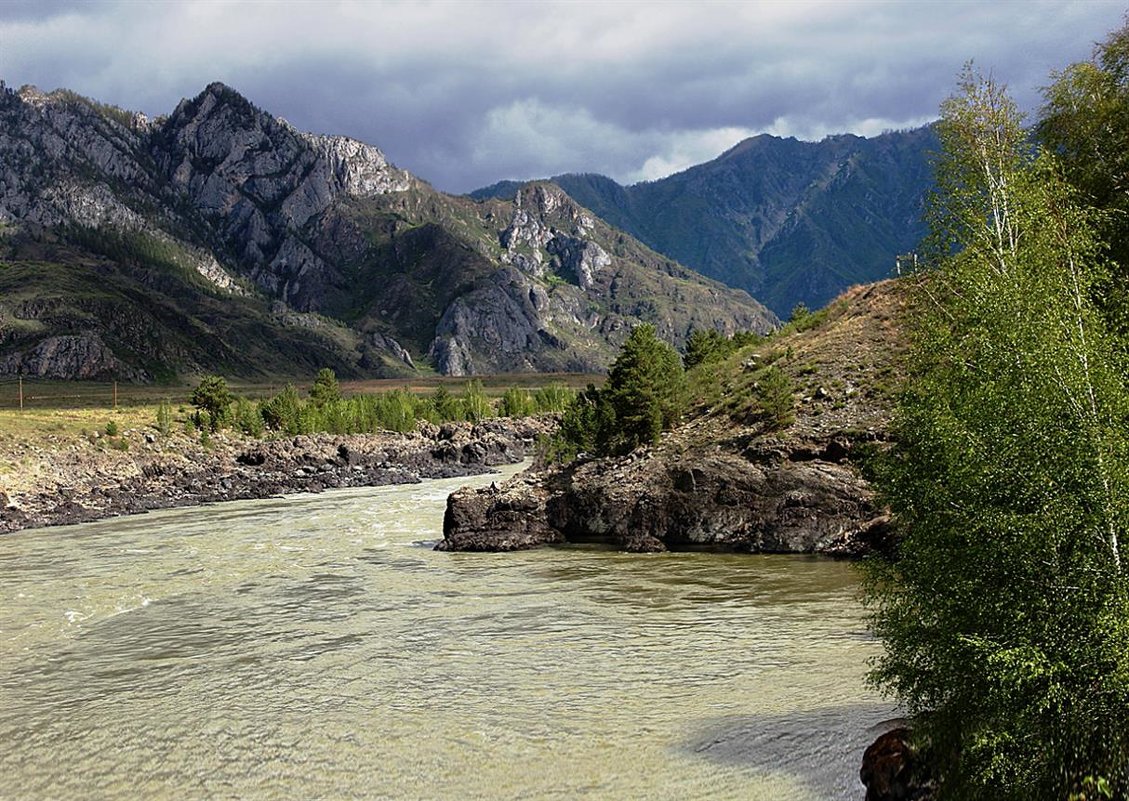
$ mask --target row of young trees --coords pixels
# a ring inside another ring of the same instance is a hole
[[[404,389],[343,397],[335,375],[331,369],[321,369],[313,383],[305,400],[291,384],[274,397],[256,402],[235,396],[221,376],[206,376],[194,390],[189,400],[197,410],[193,418],[197,428],[212,432],[224,428],[236,428],[249,435],[258,436],[268,431],[289,434],[332,433],[336,434],[373,433],[381,430],[403,432],[414,430],[420,420],[436,423],[455,421],[477,422],[487,417],[498,415],[514,417],[564,411],[577,393],[560,384],[551,384],[533,391],[510,387],[497,403],[488,398],[480,381],[469,381],[457,395],[441,385],[428,395],[420,395]],[[160,427],[162,413],[159,409],[157,422]]]
[[[688,368],[720,361],[746,345],[762,341],[759,335],[744,332],[728,338],[713,330],[691,332],[685,357],[657,337],[654,326],[642,324],[632,331],[611,368],[604,388],[589,387],[579,394],[560,384],[551,384],[533,391],[510,387],[495,403],[488,398],[480,381],[469,381],[459,396],[440,385],[428,396],[401,390],[343,398],[335,374],[329,369],[320,370],[305,400],[289,384],[279,395],[256,402],[235,396],[221,376],[206,376],[189,398],[197,410],[193,418],[197,428],[211,432],[231,426],[255,437],[269,431],[293,434],[322,432],[337,433],[366,433],[381,430],[413,431],[418,422],[477,421],[492,415],[518,417],[547,413],[563,413],[560,431],[549,449],[554,460],[569,459],[582,452],[602,455],[624,453],[640,445],[654,443],[662,431],[672,428],[685,412],[689,401],[684,363]],[[163,431],[170,427],[171,410],[164,404],[158,412],[158,425]],[[782,387],[791,410],[791,387]]]
[[[1129,227],[1119,212],[1129,208],[1126,180],[1129,157],[1129,34],[1123,29],[1101,48],[1093,62],[1064,71],[1049,90],[1036,146],[1002,87],[968,69],[956,95],[942,106],[936,193],[930,206],[929,270],[919,276],[909,380],[896,420],[894,449],[877,467],[877,484],[896,514],[902,534],[896,553],[868,561],[866,591],[874,630],[886,646],[871,679],[906,705],[940,782],[938,798],[1050,801],[1129,797],[1129,571],[1123,551],[1129,520],[1129,409],[1125,290],[1129,283]]]

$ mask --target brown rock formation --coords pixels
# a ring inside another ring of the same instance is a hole
[[[860,781],[867,787],[866,801],[931,801],[934,797],[935,784],[930,777],[924,760],[912,741],[912,733],[909,728],[899,727],[881,735],[865,750],[860,771]]]
[[[890,521],[858,467],[860,452],[883,445],[887,435],[900,335],[897,325],[903,300],[895,283],[853,289],[829,309],[823,322],[809,329],[783,335],[729,365],[715,392],[716,409],[702,404],[691,419],[652,447],[638,449],[627,456],[586,460],[517,477],[499,489],[455,494],[449,501],[443,549],[508,550],[561,541],[605,543],[629,551],[709,549],[754,552],[819,553],[853,557],[873,548],[890,547]],[[795,423],[778,432],[747,416],[748,397],[755,368],[769,360],[790,374],[795,390]]]

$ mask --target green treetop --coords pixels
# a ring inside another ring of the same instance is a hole
[[[1122,550],[1129,513],[1129,478],[1127,472],[1129,405],[1120,350],[1091,301],[1104,276],[1101,249],[1093,224],[1051,157],[1033,152],[1014,105],[1000,86],[969,71],[942,110],[936,194],[930,209],[933,269],[920,276],[908,383],[895,425],[896,445],[877,473],[879,487],[895,513],[902,535],[896,554],[868,561],[866,591],[874,630],[886,646],[871,679],[906,705],[941,777],[939,798],[1031,801],[1091,798],[1099,786],[1118,799],[1129,793],[1129,585]]]

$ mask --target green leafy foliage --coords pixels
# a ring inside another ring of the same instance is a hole
[[[715,329],[697,329],[692,331],[687,340],[683,361],[685,368],[689,370],[699,365],[721,361],[745,346],[761,342],[765,338],[754,332],[738,332],[732,336],[727,337]]]
[[[163,436],[169,436],[172,429],[172,415],[171,404],[166,398],[159,404],[156,415],[156,426],[159,433]]]
[[[535,408],[537,413],[562,413],[569,405],[577,393],[560,383],[551,383],[536,390],[533,395]]]
[[[444,386],[440,385],[434,391],[430,399],[431,408],[434,415],[438,420],[456,421],[465,419],[463,407],[457,398]]]
[[[534,414],[536,410],[536,404],[532,393],[527,390],[514,387],[506,390],[501,400],[500,409],[501,416],[512,417],[525,417]]]
[[[1039,801],[1075,797],[1125,797],[1129,790],[1129,584],[1121,550],[1129,514],[1129,398],[1123,385],[1123,347],[1111,337],[1090,298],[1104,279],[1100,245],[1091,220],[1049,156],[1033,153],[1014,106],[1000,87],[968,70],[956,95],[944,104],[936,193],[930,208],[932,273],[921,276],[908,384],[896,418],[896,447],[876,465],[879,487],[895,513],[903,533],[896,552],[868,561],[866,591],[874,629],[886,647],[871,680],[897,697],[913,716],[919,737],[930,746],[941,783],[939,798]]]
[[[1045,102],[1036,130],[1040,139],[1056,156],[1068,181],[1080,191],[1085,202],[1104,213],[1096,218],[1099,230],[1117,267],[1107,279],[1098,284],[1095,297],[1110,325],[1121,333],[1129,331],[1129,226],[1125,222],[1129,209],[1129,195],[1125,190],[1125,177],[1129,172],[1129,24],[1125,24],[1097,46],[1091,60],[1074,64],[1054,76],[1052,84],[1044,90]]]
[[[794,390],[792,381],[784,370],[774,365],[770,365],[757,371],[752,386],[753,396],[755,400],[755,410],[745,419],[756,419],[765,423],[770,430],[779,430],[794,422]]]
[[[476,423],[492,414],[492,405],[486,396],[482,382],[478,380],[471,380],[466,385],[461,400],[463,408],[464,419]]]
[[[625,453],[640,445],[656,443],[661,432],[670,429],[680,418],[687,405],[685,377],[680,357],[670,345],[658,339],[654,327],[646,323],[633,329],[612,366],[601,394],[615,416],[605,413],[599,421],[605,424],[597,428],[597,445],[600,452]]]
[[[658,339],[653,326],[644,323],[632,331],[612,366],[604,389],[598,389],[591,385],[571,402],[564,413],[559,434],[561,441],[552,449],[554,458],[566,459],[583,452],[605,455],[626,453],[639,446],[656,443],[661,432],[669,429],[677,423],[687,406],[686,380],[680,357],[670,345]]]
[[[235,427],[243,433],[250,436],[262,436],[265,426],[259,406],[248,399],[240,397],[234,403],[233,421]]]
[[[282,432],[293,435],[299,433],[299,417],[302,405],[296,389],[289,383],[282,392],[259,405],[259,411],[266,427],[272,430]]]

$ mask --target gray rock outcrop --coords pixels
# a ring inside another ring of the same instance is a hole
[[[889,520],[875,502],[872,489],[846,459],[850,443],[838,436],[829,441],[788,445],[768,440],[736,453],[707,449],[690,451],[676,457],[644,448],[622,458],[586,461],[536,474],[518,476],[500,488],[456,493],[449,498],[444,533],[446,550],[511,550],[562,541],[602,543],[630,551],[703,550],[783,553],[818,553],[848,556],[861,554],[886,535]]]
[[[19,374],[47,379],[98,379],[105,380],[117,377],[137,381],[151,381],[151,376],[121,363],[96,332],[89,332],[84,334],[50,337],[40,340],[31,350],[14,352],[0,360],[0,373]]]

